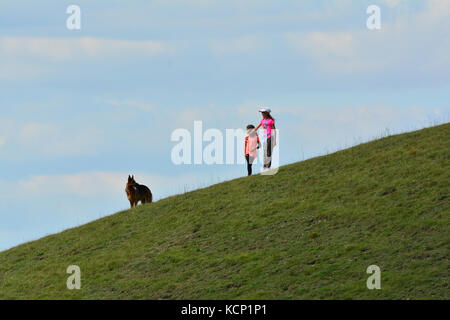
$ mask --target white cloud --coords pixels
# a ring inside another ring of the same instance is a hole
[[[103,135],[100,129],[87,127],[81,128],[72,128],[68,126],[57,125],[42,123],[26,123],[19,130],[17,139],[19,143],[30,151],[34,152],[37,154],[48,156],[69,156],[91,154],[96,151],[98,147],[102,144]]]
[[[41,142],[46,138],[57,135],[57,126],[48,124],[33,122],[35,123],[28,123],[22,126],[18,131],[18,137],[21,142],[26,143],[37,143]]]
[[[299,44],[305,47],[310,47],[314,55],[331,55],[344,58],[353,56],[355,51],[355,40],[354,35],[350,33],[340,32],[336,32],[332,34],[327,33],[323,32],[311,32],[304,37],[299,40],[303,42]],[[290,35],[291,39],[295,42],[295,35]]]
[[[407,2],[407,0],[383,0],[381,1],[390,7],[396,7],[402,4],[408,3]]]
[[[450,1],[446,0],[428,0],[426,3],[426,8],[424,12],[418,18],[422,19],[431,24],[436,24],[443,21],[449,24],[450,10]]]
[[[256,112],[262,105],[263,104],[252,101],[247,101],[238,105],[236,111],[239,116],[242,117],[248,118],[249,117],[254,117]]]
[[[213,54],[217,55],[236,54],[240,54],[253,53],[257,50],[265,49],[264,48],[267,41],[260,37],[249,35],[229,39],[217,40],[212,41],[210,45],[210,49]]]
[[[356,72],[369,72],[378,68],[383,59],[379,57],[374,57],[375,54],[365,53],[366,40],[360,32],[346,32],[334,31],[332,32],[290,33],[286,35],[286,39],[290,47],[297,52],[310,58],[315,64],[319,71],[326,73],[353,74]],[[371,41],[371,43],[377,51],[377,44]]]
[[[78,127],[76,123],[69,125],[45,123],[41,122],[26,122],[5,118],[0,118],[0,147],[6,140],[11,147],[16,149],[11,151],[8,155],[4,155],[5,158],[27,157],[32,158],[46,156],[71,156],[93,154],[97,152],[99,148],[104,142],[104,133],[100,128],[92,126],[86,125],[82,128]]]
[[[135,55],[150,56],[154,55],[174,52],[174,47],[166,43],[153,41],[137,41],[108,39],[87,37],[77,38],[62,38],[16,37],[0,37],[0,50],[4,55],[15,56],[24,56],[41,57],[49,59],[64,60],[68,60],[80,58],[106,58],[112,56],[122,57],[126,55]]]
[[[450,27],[450,1],[444,0],[428,0],[423,11],[413,14],[400,14],[393,22],[382,22],[382,30],[372,31],[363,28],[343,31],[287,33],[285,39],[289,47],[299,54],[309,58],[317,71],[329,75],[372,75],[387,72],[396,72],[399,76],[409,71],[422,78],[428,75],[432,77],[450,72],[450,59],[447,53],[450,52],[450,40],[447,34]],[[386,1],[395,7],[402,1]]]
[[[447,121],[446,116],[450,115],[450,108],[440,107],[433,108],[416,106],[398,107],[386,104],[384,105],[369,105],[339,106],[324,108],[313,108],[304,106],[292,107],[277,107],[278,111],[284,114],[290,114],[294,118],[299,119],[298,124],[285,129],[280,134],[296,136],[304,145],[308,145],[309,156],[316,155],[326,149],[330,151],[360,143],[368,140],[372,140],[386,134],[386,129],[391,134],[401,133],[406,131],[417,130],[441,122]]]
[[[155,56],[169,54],[173,54],[177,51],[174,46],[165,42],[151,41],[140,41],[108,39],[88,37],[76,38],[56,38],[34,37],[0,37],[0,59],[2,63],[0,70],[0,79],[4,78],[10,81],[14,79],[31,79],[55,74],[61,72],[62,68],[56,62],[62,63],[70,61],[104,61],[110,59],[119,60],[126,56],[128,60],[137,58],[148,59]]]
[[[83,173],[59,175],[39,175],[33,176],[27,180],[22,180],[16,183],[18,191],[25,192],[32,196],[56,196],[61,195],[84,196],[102,196],[117,193],[117,188],[120,183],[124,181],[126,175],[121,175],[116,173],[102,172],[87,172]]]
[[[110,99],[105,102],[111,105],[116,107],[120,107],[130,109],[135,109],[148,112],[156,110],[156,106],[153,104],[148,102],[138,101],[130,99],[131,100],[124,100]]]
[[[217,5],[219,2],[219,0],[173,0],[170,2],[168,2],[164,0],[156,0],[155,3],[161,6],[165,6],[164,5],[172,7],[173,6],[181,6],[179,5],[186,6],[206,6],[208,7]]]
[[[17,129],[16,124],[16,122],[9,118],[0,116],[0,147],[4,146],[6,142],[6,141],[10,142],[9,135]]]
[[[450,10],[450,2],[447,0],[426,0],[422,2],[425,4],[425,9],[422,13],[422,15],[428,16],[432,21],[436,21],[436,19],[441,19],[449,16]],[[403,6],[405,6],[414,1],[408,0],[381,0],[383,3],[392,8]]]
[[[21,198],[24,193],[30,198],[38,198],[65,196],[93,198],[101,197],[104,198],[114,198],[123,199],[126,203],[125,187],[128,175],[133,174],[138,183],[146,185],[151,189],[155,199],[158,199],[190,190],[205,186],[213,181],[203,174],[183,174],[176,176],[165,176],[140,172],[113,172],[94,171],[90,172],[83,172],[72,174],[48,175],[34,175],[27,179],[9,182],[0,182],[1,197],[10,199]]]

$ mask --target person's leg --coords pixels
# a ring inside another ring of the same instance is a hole
[[[252,175],[252,165],[255,159],[256,158],[254,158],[250,156],[249,157],[248,165],[249,167],[249,175]]]
[[[272,137],[268,138],[266,143],[267,149],[266,154],[267,154],[264,165],[266,169],[271,167],[272,147]]]
[[[245,157],[246,157],[247,165],[248,176],[250,176],[252,173],[252,166],[250,160],[251,158],[248,153]]]
[[[268,152],[268,147],[267,140],[268,139],[264,140],[264,146],[263,144],[264,150],[263,167],[265,169],[267,168],[267,164]]]

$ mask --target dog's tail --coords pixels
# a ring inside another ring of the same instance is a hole
[[[151,191],[149,190],[151,189],[147,189],[146,192],[145,199],[145,203],[152,203],[153,199],[153,196]]]

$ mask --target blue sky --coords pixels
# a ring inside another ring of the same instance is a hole
[[[286,164],[330,152],[380,136],[388,129],[392,133],[413,130],[436,123],[450,121],[450,0],[427,0],[253,1],[176,0],[168,1],[41,1],[0,1],[0,250],[108,215],[128,207],[124,186],[127,175],[133,173],[139,182],[149,185],[157,199],[225,180],[245,175],[245,165],[174,165],[171,161],[171,133],[178,128],[192,129],[194,120],[202,120],[204,128],[237,129],[259,121],[258,107],[262,105],[271,107],[280,132],[280,163]],[[366,28],[366,8],[373,3],[381,7],[382,30],[371,31]],[[66,8],[72,4],[80,5],[82,17],[81,30],[68,30]]]

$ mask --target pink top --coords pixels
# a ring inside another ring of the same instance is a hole
[[[269,118],[270,119],[262,119],[261,122],[261,126],[262,126],[264,130],[264,134],[269,138],[271,137],[273,126],[274,128],[274,120]]]
[[[250,155],[250,157],[255,158],[257,157],[257,149],[256,151],[259,142],[259,138],[258,135],[255,134],[254,136],[246,136],[245,139],[245,155]]]

